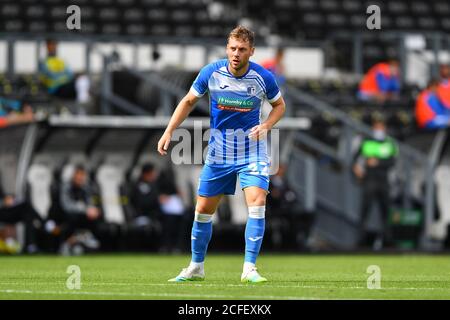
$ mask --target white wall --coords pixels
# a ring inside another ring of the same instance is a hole
[[[0,41],[0,72],[4,72],[7,68],[7,47],[6,42],[4,42]]]
[[[124,64],[131,67],[136,66],[140,69],[160,69],[169,65],[178,66],[187,70],[198,71],[204,64],[205,48],[197,45],[183,47],[178,45],[159,45],[161,59],[156,63],[151,60],[151,45],[141,44],[137,46],[136,53],[133,45],[122,43],[114,44],[100,44],[96,46],[102,52],[109,53],[114,50],[118,51]],[[324,66],[324,54],[320,49],[300,48],[288,48],[285,54],[286,76],[296,78],[317,78],[323,76]],[[36,72],[37,68],[36,55],[37,46],[34,42],[26,41],[21,41],[16,43],[14,52],[17,72],[25,73]],[[74,42],[60,42],[58,51],[58,55],[69,63],[72,69],[76,72],[85,70],[86,64],[86,58],[84,52],[85,44]],[[251,61],[258,62],[274,56],[275,48],[257,47]],[[0,73],[5,72],[7,68],[7,51],[5,42],[0,41]],[[225,47],[213,47],[208,54],[208,62],[225,57]],[[90,59],[92,71],[96,73],[102,70],[102,60],[99,54],[92,53]],[[41,57],[45,56],[45,45],[43,42],[39,48]],[[183,61],[183,49],[185,52]]]

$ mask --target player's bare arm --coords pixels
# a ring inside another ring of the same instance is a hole
[[[189,91],[184,98],[180,101],[174,112],[164,133],[160,139],[158,143],[158,152],[162,155],[166,155],[171,139],[174,130],[187,118],[189,114],[192,110],[195,104],[199,99],[199,98]]]
[[[281,119],[285,112],[285,103],[283,97],[280,97],[279,99],[272,103],[272,109],[266,121],[252,128],[249,135],[249,139],[258,140],[264,138],[267,134],[267,132],[271,130],[276,123]]]

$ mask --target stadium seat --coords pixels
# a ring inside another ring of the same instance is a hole
[[[361,1],[355,0],[344,0],[342,4],[342,8],[347,12],[350,13],[354,13],[361,12],[362,6],[362,5]]]
[[[49,210],[51,206],[51,195],[52,173],[50,168],[45,165],[41,164],[34,164],[29,167],[28,174],[28,183],[30,187],[29,194],[31,203],[34,208],[40,215],[43,219],[47,218]]]
[[[441,27],[448,32],[449,30],[450,32],[450,18],[442,18],[441,23]]]
[[[111,7],[112,8],[105,8],[99,9],[98,14],[98,16],[103,23],[113,22],[118,21],[121,15],[121,11],[119,8],[115,8]]]
[[[446,17],[450,15],[450,3],[446,2],[438,2],[434,3],[434,13],[443,17]]]
[[[11,19],[13,20],[5,20],[4,23],[4,27],[6,32],[21,32],[25,31],[25,23],[21,20],[15,19]]]
[[[298,7],[301,13],[302,12],[313,11],[317,10],[318,4],[318,2],[313,0],[299,0],[298,3]]]
[[[146,15],[149,23],[152,23],[162,21],[167,21],[169,15],[167,10],[163,8],[152,8],[147,10]]]
[[[139,9],[135,8],[128,8],[130,9],[126,9],[123,13],[123,18],[124,22],[129,23],[138,23],[143,21],[145,17],[145,15],[143,11]]]
[[[1,9],[0,13],[1,13],[3,19],[11,19],[20,18],[22,10],[21,6],[19,4],[11,3],[7,3],[2,6]]]
[[[432,17],[420,17],[417,22],[417,25],[423,30],[437,30],[438,28],[438,24],[436,20]]]
[[[395,20],[395,24],[398,29],[407,29],[411,30],[411,29],[415,28],[415,21],[412,17],[408,16],[398,16]]]
[[[336,0],[323,0],[319,1],[319,6],[321,10],[328,12],[335,12],[339,10],[340,5],[338,1]]]
[[[140,4],[144,7],[158,7],[165,1],[161,0],[140,0]]]
[[[413,1],[410,6],[411,10],[412,13],[420,16],[428,14],[431,10],[431,7],[428,3],[424,2]]]
[[[46,11],[43,5],[32,5],[28,7],[27,6],[25,13],[25,17],[28,19],[37,19],[41,18],[41,19],[45,18],[45,15]]]
[[[119,191],[124,177],[124,170],[114,165],[104,164],[98,168],[96,180],[100,188],[101,199],[105,221],[108,223],[114,223],[120,225],[124,224],[126,220],[120,201],[120,195]]]
[[[48,24],[42,21],[30,21],[28,25],[28,30],[26,31],[33,32],[40,32],[44,33],[48,31]]]
[[[137,24],[138,23],[131,23],[133,24],[128,24],[125,29],[125,33],[131,35],[146,35],[147,33],[147,29],[146,25],[141,23]]]
[[[117,35],[121,33],[122,32],[122,28],[121,24],[115,23],[104,23],[106,24],[102,24],[101,29],[102,34],[113,35]]]

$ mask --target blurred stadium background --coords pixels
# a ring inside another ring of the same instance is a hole
[[[450,2],[443,0],[428,1],[292,0],[267,1],[255,0],[226,1],[211,0],[0,0],[0,93],[3,116],[24,112],[24,105],[32,108],[36,121],[0,127],[0,174],[3,193],[14,197],[14,205],[29,203],[43,219],[47,232],[38,233],[36,244],[40,252],[62,253],[58,226],[63,226],[65,217],[60,198],[62,185],[68,182],[76,165],[82,164],[86,169],[94,203],[103,214],[96,236],[100,246],[83,243],[64,253],[75,254],[91,250],[99,252],[189,252],[189,236],[200,165],[176,165],[156,153],[156,144],[176,104],[188,89],[202,66],[225,55],[226,36],[238,23],[248,26],[256,32],[256,52],[252,60],[258,63],[273,57],[278,47],[284,48],[285,71],[282,87],[287,103],[286,119],[279,125],[281,174],[272,178],[280,188],[269,202],[263,252],[306,252],[372,250],[373,239],[383,226],[379,208],[373,206],[366,226],[369,232],[365,244],[359,243],[362,187],[351,171],[360,140],[372,134],[371,121],[382,117],[400,149],[386,185],[390,198],[388,224],[393,240],[383,250],[442,252],[449,248],[450,194],[450,149],[447,130],[424,131],[416,125],[415,110],[416,98],[431,78],[439,77],[439,65],[450,62]],[[46,42],[49,38],[58,43],[57,55],[73,72],[75,78],[84,75],[90,85],[89,99],[64,98],[50,93],[40,79],[39,64],[47,57]],[[212,252],[241,252],[247,211],[240,192],[222,202],[214,221],[214,235],[210,247]],[[373,66],[394,57],[399,60],[401,90],[395,99],[378,102],[360,100],[357,95],[361,78]],[[137,210],[131,197],[142,166],[152,162],[159,177],[157,183],[174,202],[145,212]],[[14,224],[15,231],[3,231],[3,252],[14,252],[7,240],[13,237],[25,249],[26,222]],[[69,30],[66,25],[68,5],[78,5],[81,10],[81,30]],[[381,30],[368,30],[366,8],[375,4],[381,8]],[[177,243],[166,244],[167,215],[177,216],[175,233],[180,235]],[[208,118],[208,105],[205,97],[190,116]],[[193,129],[192,123],[186,123],[187,129]],[[6,222],[0,228],[10,228]]]

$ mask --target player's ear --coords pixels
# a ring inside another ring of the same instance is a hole
[[[253,56],[254,55],[255,47],[251,47],[250,52],[250,56]]]

